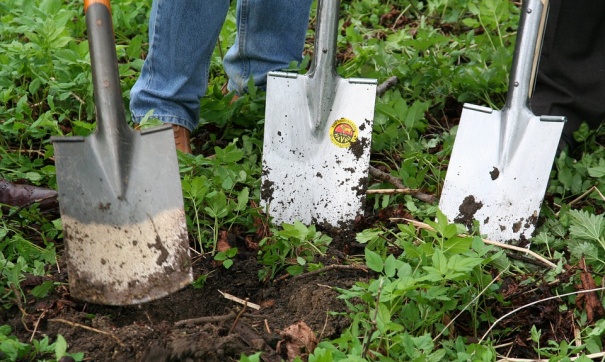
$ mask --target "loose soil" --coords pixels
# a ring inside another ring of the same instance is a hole
[[[323,273],[293,277],[284,274],[273,281],[263,282],[258,279],[259,266],[255,249],[250,251],[242,241],[237,255],[231,268],[227,270],[208,256],[193,257],[194,278],[207,275],[206,283],[200,288],[188,287],[167,297],[140,305],[115,307],[90,304],[73,299],[69,293],[64,259],[59,261],[60,271],[51,269],[49,278],[32,277],[24,281],[21,286],[28,302],[22,306],[23,312],[16,306],[0,318],[0,324],[10,324],[22,341],[49,335],[53,341],[57,334],[63,335],[68,342],[70,352],[85,352],[85,360],[96,361],[238,361],[241,355],[264,351],[264,361],[280,361],[287,358],[287,336],[284,332],[288,327],[302,322],[311,329],[319,340],[338,337],[348,325],[347,317],[337,314],[346,310],[335,288],[347,288],[357,281],[371,277],[365,268],[339,269],[344,255],[335,249],[321,260],[328,268]],[[46,280],[65,283],[44,299],[38,301],[28,292]],[[258,311],[224,298],[222,292],[262,306]],[[335,244],[344,245],[344,241],[335,240]]]
[[[292,344],[294,337],[286,331],[308,329],[313,332],[308,338],[321,340],[339,337],[349,324],[344,303],[334,288],[348,288],[358,281],[367,281],[376,276],[361,267],[352,268],[345,262],[346,256],[363,254],[363,245],[354,242],[354,233],[325,230],[335,238],[327,255],[320,260],[326,267],[325,271],[293,277],[283,273],[271,281],[261,282],[258,277],[259,265],[256,251],[241,236],[229,235],[228,239],[239,251],[231,268],[226,269],[208,256],[193,257],[194,277],[208,276],[202,288],[188,287],[164,298],[140,305],[116,307],[91,304],[76,300],[69,295],[65,260],[59,260],[59,267],[50,271],[47,277],[30,277],[20,284],[28,303],[10,309],[0,317],[0,324],[9,324],[22,341],[49,336],[53,341],[59,333],[68,341],[70,352],[85,352],[85,361],[238,361],[242,354],[250,355],[263,350],[262,360],[268,362],[288,361],[288,349],[294,346],[303,358],[314,347],[310,342],[305,349]],[[560,312],[560,300],[554,299],[522,310],[500,323],[499,330],[508,329],[504,343],[511,343],[508,356],[536,358],[535,350],[529,338],[529,326],[533,325],[542,330],[541,343],[574,339],[573,311]],[[537,285],[510,278],[501,281],[502,301],[488,301],[486,306],[496,318],[518,307],[550,296],[550,289],[556,285]],[[357,221],[359,229],[380,222],[389,228],[388,217],[405,215],[405,208],[384,208],[374,218]],[[465,336],[470,343],[478,339],[467,316],[463,314],[450,329],[453,336]],[[38,300],[30,294],[31,289],[47,280],[63,283],[44,299]],[[590,274],[579,268],[569,268],[559,281],[564,282],[578,272],[585,274],[582,290],[595,286]],[[592,319],[603,314],[588,297],[578,302],[578,308],[586,310]],[[261,306],[256,310],[225,298],[220,292],[235,296]],[[478,329],[483,334],[490,325],[485,324]],[[402,251],[392,250],[397,256]]]

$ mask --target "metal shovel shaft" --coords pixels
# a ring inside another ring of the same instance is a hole
[[[127,175],[131,167],[132,146],[134,142],[133,132],[127,124],[121,91],[119,74],[110,6],[108,0],[86,0],[84,4],[89,42],[90,58],[96,60],[91,65],[96,111],[97,126],[94,138],[106,155],[103,159],[105,170],[116,170],[106,174],[114,177],[110,181],[118,195],[122,196],[125,194],[129,179]]]
[[[501,123],[501,139],[499,147],[499,163],[501,172],[505,169],[517,150],[529,123],[524,121],[529,116],[533,116],[530,106],[530,93],[535,81],[535,72],[537,68],[542,40],[545,17],[541,14],[547,13],[543,10],[548,6],[548,0],[526,0],[521,11],[516,43],[511,68],[506,102],[502,111],[503,115]]]
[[[337,46],[338,24],[340,0],[319,0],[316,23],[314,49],[313,57],[311,67],[308,74],[308,85],[307,94],[308,104],[312,129],[317,132],[322,124],[326,122],[332,106],[338,82],[340,78],[336,71],[336,52]]]

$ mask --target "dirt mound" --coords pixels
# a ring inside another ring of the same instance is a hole
[[[346,307],[333,287],[348,288],[356,281],[369,277],[362,270],[328,269],[324,272],[307,276],[281,278],[273,282],[261,282],[258,277],[259,265],[253,252],[242,252],[236,258],[234,265],[227,270],[209,258],[198,258],[194,263],[194,276],[208,275],[202,288],[196,289],[191,286],[159,300],[135,306],[115,307],[88,304],[72,299],[65,286],[56,289],[55,293],[39,302],[30,296],[31,301],[25,308],[28,314],[22,323],[22,314],[16,307],[9,311],[7,323],[14,326],[16,334],[25,340],[34,334],[36,339],[48,334],[53,339],[59,333],[69,342],[69,352],[84,352],[87,360],[102,361],[219,361],[239,360],[241,355],[264,351],[263,358],[267,361],[279,361],[287,356],[286,343],[288,339],[283,333],[286,328],[301,322],[308,325],[318,339],[337,337],[349,323],[346,318],[331,312],[344,312]],[[261,306],[257,310],[225,298],[221,292]],[[66,273],[55,273],[52,278],[63,283],[67,282]],[[35,333],[30,327],[38,323]]]

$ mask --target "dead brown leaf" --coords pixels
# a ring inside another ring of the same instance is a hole
[[[310,352],[314,350],[318,343],[317,337],[308,325],[303,321],[299,321],[298,323],[288,326],[280,333],[283,339],[283,340],[279,342],[277,347],[278,351],[285,352],[287,356],[288,361],[292,361],[297,357],[306,358]]]
[[[590,325],[594,320],[599,318],[605,314],[605,311],[598,297],[594,291],[589,293],[581,293],[576,299],[576,304],[579,309],[583,307],[586,312],[587,317],[587,321]],[[583,257],[580,262],[580,268],[582,271],[580,275],[581,285],[577,287],[580,290],[588,290],[597,288],[594,280],[586,265]]]
[[[228,241],[228,232],[226,231],[220,231],[220,234],[219,239],[217,243],[217,250],[220,252],[225,252],[231,248],[231,247]]]

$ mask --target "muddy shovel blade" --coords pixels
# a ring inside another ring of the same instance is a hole
[[[85,2],[97,113],[97,129],[89,137],[56,137],[52,139],[54,145],[60,206],[71,296],[98,304],[121,305],[141,303],[165,296],[189,284],[192,278],[188,249],[188,239],[175,145],[171,125],[140,132],[130,129],[126,122],[120,88],[110,11],[106,0]]]
[[[502,168],[499,154],[494,146],[500,144],[502,112],[483,107],[465,105],[448,168],[440,202],[440,209],[450,220],[471,227],[474,219],[478,221],[481,234],[486,234],[488,239],[504,242],[530,238],[535,228],[563,125],[560,117],[543,117],[533,116],[528,112],[523,116],[519,116],[519,121],[526,122],[527,127],[518,141],[513,155]]]
[[[281,72],[272,72],[268,74],[267,87],[261,199],[275,223],[300,221],[306,224],[316,223],[334,227],[347,228],[363,211],[368,173],[376,88],[376,79],[344,79],[339,77],[335,69],[335,57],[339,2],[334,0],[320,0],[318,6],[318,16],[314,57],[311,69],[306,76]]]
[[[527,0],[523,4],[506,105],[500,112],[489,108],[465,104],[462,114],[450,160],[439,206],[449,220],[471,226],[474,219],[479,222],[480,232],[490,239],[503,242],[530,238],[534,230],[565,120],[564,117],[534,115],[529,108],[529,96],[535,70],[541,36],[546,5],[540,0]]]
[[[287,74],[270,73],[267,86],[267,103],[272,105],[266,111],[263,156],[263,173],[261,191],[261,198],[269,208],[269,214],[276,223],[300,221],[306,224],[316,223],[339,227],[348,227],[362,212],[367,184],[376,84],[372,82],[340,79],[332,107],[326,122],[318,128],[309,127],[311,120],[307,111],[306,76],[291,77]]]

